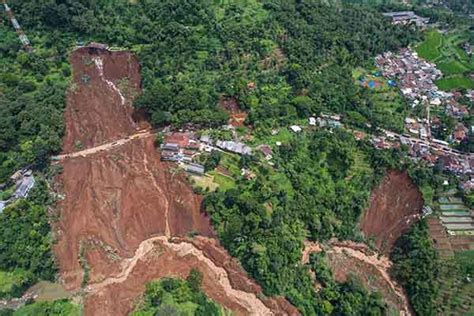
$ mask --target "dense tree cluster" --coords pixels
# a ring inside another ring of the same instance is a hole
[[[82,315],[81,308],[65,299],[53,301],[47,301],[37,302],[25,305],[16,310],[4,309],[0,309],[0,316],[36,316],[40,315],[57,316],[78,316]]]
[[[303,241],[307,239],[323,241],[335,236],[343,239],[358,238],[355,227],[359,217],[368,200],[370,189],[376,179],[369,158],[372,153],[371,147],[356,143],[352,135],[346,132],[336,130],[331,133],[324,131],[309,132],[305,135],[301,134],[288,145],[283,144],[274,154],[275,170],[259,167],[259,175],[255,180],[238,182],[237,187],[227,191],[210,194],[204,202],[222,242],[232,255],[239,258],[246,270],[263,285],[266,293],[272,295],[285,295],[305,314],[321,313],[315,295],[306,267],[300,265]]]
[[[136,101],[136,106],[145,109],[157,126],[168,123],[216,126],[226,121],[226,114],[217,107],[220,95],[236,97],[242,107],[251,112],[249,124],[283,123],[290,119],[327,109],[339,112],[356,111],[368,120],[381,125],[394,126],[390,118],[376,111],[361,89],[354,85],[351,72],[354,65],[369,64],[374,54],[404,46],[418,36],[411,28],[394,27],[373,8],[352,5],[328,4],[319,0],[262,2],[257,1],[235,2],[200,0],[182,2],[141,0],[132,3],[123,0],[105,1],[54,1],[40,0],[14,3],[25,25],[44,28],[50,32],[60,31],[72,34],[78,39],[83,38],[105,41],[110,44],[133,48],[141,57],[144,92]]]
[[[12,272],[17,275],[21,272],[22,277],[21,288],[16,287],[11,289],[11,295],[16,296],[21,295],[21,291],[39,279],[54,280],[56,269],[51,249],[52,245],[51,230],[47,213],[46,206],[50,203],[45,183],[38,181],[39,182],[28,200],[20,200],[9,206],[0,215],[0,270]]]
[[[61,146],[61,138],[63,130],[63,119],[62,115],[65,102],[65,92],[68,81],[63,79],[71,74],[64,55],[59,55],[56,49],[44,49],[39,48],[37,54],[29,54],[21,52],[19,43],[15,33],[11,31],[4,18],[4,25],[0,24],[0,30],[2,34],[0,38],[0,183],[4,182],[11,173],[21,166],[32,165],[43,167],[47,162],[51,153],[59,151]]]
[[[186,280],[171,278],[164,278],[158,281],[153,281],[147,284],[143,299],[132,314],[133,316],[156,315],[188,315],[217,316],[224,315],[222,308],[208,298],[201,290],[202,274],[196,270],[192,270]]]
[[[392,254],[392,258],[394,262],[393,272],[394,276],[398,278],[406,290],[414,310],[418,315],[432,315],[436,314],[437,306],[438,290],[439,286],[438,281],[439,270],[440,264],[437,253],[433,247],[431,239],[428,232],[428,227],[426,221],[421,221],[413,226],[412,230],[408,233],[402,236]]]
[[[331,269],[328,263],[324,252],[310,254],[310,268],[314,273],[316,280],[322,287],[317,293],[319,305],[320,313],[324,315],[386,315],[388,310],[380,293],[374,292],[368,292],[358,280],[351,276],[348,281],[343,283],[338,283],[334,281]]]

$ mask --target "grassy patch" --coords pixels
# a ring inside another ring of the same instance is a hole
[[[257,145],[263,144],[274,145],[278,142],[285,143],[290,143],[294,137],[295,133],[291,132],[288,128],[284,127],[279,129],[278,128],[278,133],[274,135],[257,135],[256,139],[254,140],[254,144]]]
[[[0,271],[0,298],[4,298],[19,297],[22,293],[34,280],[34,278],[32,274],[19,269],[10,272]]]
[[[204,189],[208,189],[210,191],[215,191],[218,186],[213,180],[213,177],[209,175],[200,176],[198,175],[190,175],[190,177],[197,186]]]
[[[40,281],[31,287],[30,290],[35,292],[38,295],[35,301],[53,301],[61,299],[65,299],[69,297],[70,293],[59,283],[54,283],[47,281]]]
[[[425,39],[421,44],[416,47],[416,50],[419,56],[425,59],[432,61],[438,59],[441,55],[440,48],[443,43],[443,35],[436,30],[432,30],[427,33]]]
[[[228,170],[233,176],[237,176],[240,175],[239,160],[240,159],[238,155],[225,152],[224,151],[221,157],[220,165]]]
[[[352,74],[356,84],[363,87],[367,93],[374,111],[374,115],[373,120],[377,122],[380,125],[395,131],[403,131],[403,121],[407,114],[407,108],[406,103],[400,94],[398,88],[390,86],[387,79],[375,76],[367,70],[360,67],[352,71]],[[368,87],[368,82],[375,81],[376,82],[376,86],[372,88]],[[365,79],[363,82],[358,79],[361,77]]]
[[[416,47],[419,56],[432,62],[436,63],[437,66],[442,72],[445,77],[435,82],[439,89],[446,91],[463,88],[470,89],[474,88],[474,81],[467,77],[467,73],[474,71],[474,59],[468,55],[460,46],[464,42],[468,39],[469,34],[463,31],[459,31],[443,34],[440,33],[435,30],[432,30],[427,33],[424,41]]]
[[[451,60],[449,61],[440,63],[436,66],[442,71],[443,74],[448,75],[457,74],[462,73],[469,70],[464,65],[459,62],[455,60]]]
[[[456,260],[459,264],[462,272],[463,273],[467,275],[474,276],[474,250],[470,250],[468,251],[459,251],[455,252],[455,256]]]
[[[467,89],[474,89],[474,81],[466,77],[460,76],[452,76],[454,77],[443,78],[439,80],[436,81],[436,85],[442,90],[447,91],[454,89],[464,88]]]
[[[220,190],[225,191],[235,187],[235,180],[230,177],[224,175],[214,171],[208,173],[214,176],[214,182],[219,186]]]

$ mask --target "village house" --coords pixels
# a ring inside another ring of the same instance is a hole
[[[23,169],[14,173],[10,178],[11,183],[13,183],[15,189],[13,193],[9,199],[4,201],[0,201],[0,212],[2,212],[5,207],[9,204],[19,199],[23,199],[28,197],[29,193],[35,184],[35,180],[33,175],[32,170],[27,170]]]
[[[459,123],[456,127],[456,128],[453,134],[453,140],[457,142],[459,142],[466,138],[468,130],[462,123]]]
[[[377,67],[382,70],[383,76],[389,79],[397,79],[399,88],[404,96],[412,101],[415,106],[418,104],[415,100],[425,100],[434,104],[441,104],[441,96],[436,85],[433,81],[439,79],[443,74],[438,70],[435,65],[418,58],[417,53],[409,49],[401,49],[398,55],[391,52],[387,52],[382,55],[378,55],[375,59]]]
[[[242,155],[250,155],[252,152],[251,148],[246,145],[243,143],[232,141],[216,141],[216,146],[224,150]]]
[[[354,136],[356,139],[357,140],[363,140],[366,136],[366,134],[364,132],[358,131],[357,130],[353,132]]]
[[[391,148],[391,144],[385,141],[385,139],[377,137],[374,137],[372,140],[373,145],[378,149],[387,149]]]
[[[183,163],[184,170],[190,173],[193,173],[199,175],[203,175],[205,171],[205,170],[204,166],[201,165],[196,163],[185,163],[184,165]]]
[[[429,23],[430,19],[428,18],[424,18],[417,15],[412,11],[396,11],[398,12],[393,12],[383,13],[384,16],[389,18],[392,20],[392,24],[408,24],[413,23],[418,26],[420,27],[424,27],[425,26]]]
[[[460,184],[460,188],[465,191],[467,191],[469,192],[474,190],[474,179],[472,178],[470,178],[470,179]]]
[[[268,145],[261,145],[259,148],[261,152],[262,152],[265,157],[266,160],[271,160],[273,152],[270,146]]]
[[[293,132],[298,133],[302,131],[302,128],[299,126],[295,125],[291,125],[290,128]]]

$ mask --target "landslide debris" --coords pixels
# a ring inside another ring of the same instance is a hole
[[[364,244],[346,241],[342,242],[334,240],[324,245],[317,243],[306,241],[302,256],[302,262],[306,265],[309,261],[309,257],[312,252],[320,252],[324,250],[327,256],[328,261],[336,281],[342,283],[347,281],[350,276],[354,276],[361,281],[365,288],[371,291],[376,291],[382,294],[384,300],[390,308],[399,311],[401,315],[410,315],[412,314],[407,296],[403,288],[390,276],[389,272],[393,264],[389,258],[383,255],[379,255]]]
[[[65,116],[66,126],[63,149],[64,154],[83,152],[79,155],[62,156],[63,173],[59,176],[56,188],[65,198],[56,205],[60,216],[55,228],[57,243],[54,248],[60,269],[61,279],[68,290],[85,292],[85,315],[125,315],[130,312],[148,281],[165,276],[185,277],[193,267],[203,272],[203,290],[210,297],[225,307],[243,315],[295,315],[298,311],[282,298],[264,299],[259,286],[249,279],[238,263],[231,258],[215,239],[209,220],[201,211],[202,198],[194,193],[181,174],[162,161],[154,148],[154,135],[140,133],[140,137],[133,137],[143,125],[132,120],[131,100],[140,87],[139,63],[136,57],[129,53],[81,48],[73,52],[71,60],[75,80],[68,94]],[[189,234],[201,236],[192,239],[186,238]]]
[[[360,228],[367,238],[374,238],[376,247],[384,253],[388,254],[398,238],[404,233],[408,231],[412,224],[420,218],[423,205],[423,199],[421,193],[406,172],[391,171],[385,177],[379,185],[372,191],[369,208],[364,213],[360,224]]]

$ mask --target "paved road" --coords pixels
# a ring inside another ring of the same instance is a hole
[[[52,159],[57,161],[74,158],[81,157],[85,157],[99,152],[106,151],[119,147],[133,140],[146,138],[155,134],[148,130],[146,131],[142,131],[136,134],[128,136],[124,138],[110,142],[97,146],[79,151],[72,153],[65,154],[51,157]]]
[[[389,131],[381,129],[381,131],[385,133],[385,135],[395,135],[393,136],[401,140],[401,137],[407,139],[412,143],[419,143],[424,145],[428,147],[442,152],[448,155],[454,155],[460,157],[469,158],[473,158],[474,154],[470,153],[463,153],[458,150],[452,148],[448,146],[431,141],[423,139],[413,137],[409,136],[409,137],[402,135]]]

